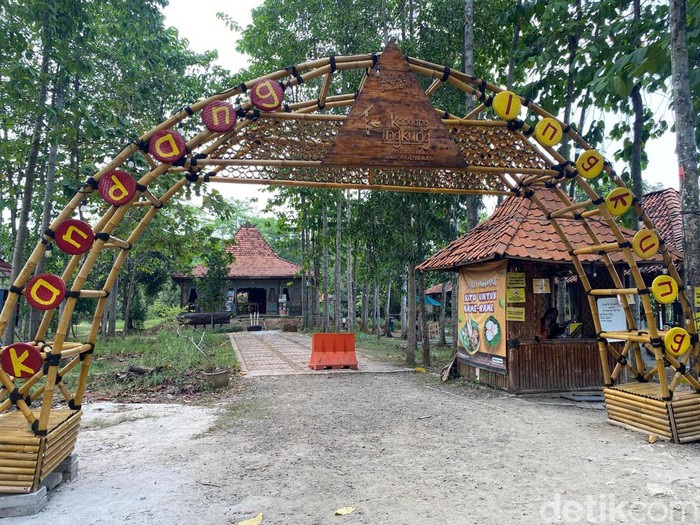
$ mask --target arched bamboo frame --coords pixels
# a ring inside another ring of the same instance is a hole
[[[486,81],[428,62],[407,56],[408,63],[417,76],[429,78],[428,97],[448,84],[482,103],[463,118],[436,108],[445,125],[454,130],[465,130],[475,126],[508,132],[527,149],[528,155],[540,163],[539,167],[471,165],[463,171],[476,179],[491,177],[491,187],[450,180],[457,173],[442,174],[434,186],[401,182],[395,185],[391,174],[382,179],[393,183],[377,182],[378,169],[369,166],[366,174],[355,172],[353,182],[316,180],[312,177],[258,179],[223,175],[224,169],[254,167],[295,171],[324,169],[319,160],[246,158],[251,146],[240,146],[241,136],[254,124],[259,128],[267,122],[290,122],[329,126],[342,124],[345,114],[321,112],[335,108],[349,108],[357,96],[353,93],[330,95],[337,73],[352,70],[368,71],[376,65],[377,55],[363,54],[322,58],[271,73],[191,104],[133,141],[92,177],[97,182],[110,171],[124,166],[132,155],[144,155],[149,169],[138,178],[139,189],[132,201],[120,206],[109,206],[93,227],[94,233],[103,233],[86,254],[69,257],[62,277],[74,294],[66,300],[54,334],[48,332],[55,310],[46,311],[31,343],[46,356],[53,356],[46,376],[42,371],[20,384],[0,368],[0,412],[7,412],[15,404],[38,437],[47,431],[57,388],[70,410],[80,411],[87,384],[88,374],[108,296],[126,259],[154,216],[187,185],[200,182],[245,183],[304,186],[318,188],[347,188],[476,194],[516,195],[531,199],[550,222],[571,255],[571,259],[586,292],[599,340],[598,344],[605,386],[613,385],[624,369],[642,383],[657,377],[662,400],[670,400],[682,377],[698,393],[700,385],[686,365],[700,350],[693,313],[668,250],[662,245],[660,252],[669,274],[679,285],[686,330],[693,336],[693,349],[677,360],[665,351],[649,297],[644,281],[624,233],[590,184],[555,149],[542,146],[531,137],[531,127],[526,123],[514,130],[503,121],[489,119],[489,101],[503,89]],[[204,107],[212,101],[233,101],[242,117],[229,133],[214,133],[199,125],[200,131],[186,142],[191,153],[183,167],[158,163],[140,148],[156,133],[196,119]],[[305,100],[286,105],[283,110],[259,114],[248,101],[236,103],[257,82],[267,80],[282,82],[289,90],[317,79],[321,82],[317,94],[305,87]],[[52,239],[44,235],[20,272],[0,316],[0,335],[4,334],[23,289]],[[602,332],[595,299],[599,296],[621,296],[629,330],[615,333]],[[98,298],[87,341],[69,341],[70,321],[77,299],[75,295]],[[593,290],[583,267],[581,256],[595,254],[611,274],[614,289]],[[109,274],[100,290],[84,290],[85,283],[99,256],[113,249],[119,252]],[[85,183],[49,227],[53,231],[62,222],[73,217],[83,200],[92,197],[93,186]],[[578,219],[590,237],[586,246],[574,246],[565,234],[560,221]],[[613,253],[622,254],[636,286],[625,288],[609,257]],[[630,294],[639,296],[648,330],[640,330],[635,324],[626,296]],[[137,225],[125,240],[112,235],[126,216],[139,218]],[[565,181],[574,181],[589,199],[574,203],[560,186]],[[615,243],[603,244],[589,224],[590,219],[605,224],[614,237]],[[171,173],[178,177],[162,195],[154,195],[148,188]],[[557,119],[574,144],[582,150],[592,149],[574,129]],[[545,187],[554,191],[561,205],[551,210],[537,195]],[[534,103],[521,97],[524,108],[537,118],[556,118]],[[78,368],[80,377],[72,394],[58,378]],[[641,346],[652,350],[656,366],[647,371],[642,358]],[[656,230],[638,200],[633,207],[647,229]],[[607,162],[604,169],[618,187],[625,186]],[[626,341],[620,354],[608,342],[609,337]],[[612,371],[608,366],[608,352],[619,361]],[[39,412],[30,408],[28,401],[42,400]],[[211,170],[206,176],[199,176],[204,165]],[[295,137],[300,143],[314,137]],[[22,394],[11,400],[11,392]]]

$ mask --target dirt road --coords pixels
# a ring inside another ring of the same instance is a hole
[[[607,425],[602,411],[551,405],[460,388],[444,388],[425,377],[412,374],[341,375],[276,377],[247,379],[245,393],[215,408],[182,407],[175,405],[118,405],[99,403],[88,406],[78,448],[81,464],[79,479],[54,490],[47,509],[33,517],[2,520],[6,523],[99,524],[235,523],[263,512],[263,524],[323,524],[654,523],[700,523],[700,448],[696,445],[647,444],[642,436]],[[351,515],[334,516],[334,510],[346,506],[357,507]]]
[[[3,524],[215,524],[236,523],[263,513],[263,525],[368,524],[372,525],[602,523],[700,523],[700,445],[648,444],[645,436],[608,425],[603,411],[548,399],[524,399],[457,385],[441,385],[434,377],[413,373],[346,373],[245,378],[242,391],[212,407],[97,403],[86,406],[85,427],[79,438],[80,473],[78,479],[53,491],[47,508],[36,516],[3,520]],[[334,516],[336,509],[347,506],[356,508],[350,515]]]

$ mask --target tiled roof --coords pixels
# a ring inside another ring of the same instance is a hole
[[[238,231],[235,236],[235,243],[227,246],[226,252],[233,254],[235,258],[233,263],[229,265],[228,277],[237,279],[254,278],[293,278],[301,273],[301,266],[278,256],[263,237],[257,228],[247,222]],[[199,265],[192,269],[192,277],[203,277],[206,273],[206,267]],[[187,277],[181,274],[174,274],[175,278]]]
[[[437,284],[427,289],[425,292],[426,295],[437,295],[442,293],[442,284]],[[446,290],[449,294],[452,290],[452,284],[449,280],[447,283]]]
[[[643,196],[642,201],[642,205],[655,226],[657,231],[669,247],[683,254],[683,228],[681,212],[681,200],[679,192],[671,187],[663,190],[652,192]]]
[[[11,265],[2,259],[0,259],[0,277],[10,277],[11,275]]]
[[[524,259],[557,263],[570,263],[571,259],[565,246],[556,233],[549,221],[531,200],[518,197],[509,197],[497,208],[491,217],[420,264],[417,269],[425,271],[454,269],[460,266],[490,259],[509,258]],[[559,223],[574,248],[592,245],[589,237],[580,221],[575,220],[559,219]],[[594,219],[588,219],[588,223],[602,244],[615,242],[614,236],[605,224]],[[550,209],[557,209],[564,206],[552,190],[538,189],[537,196]],[[583,262],[598,260],[598,255],[582,255],[579,259]],[[623,262],[623,256],[618,253],[613,253],[610,258],[615,262]],[[633,238],[634,231],[623,228],[623,234],[629,239]],[[658,255],[644,262],[660,262],[662,258]],[[676,253],[671,252],[676,259],[680,256]]]

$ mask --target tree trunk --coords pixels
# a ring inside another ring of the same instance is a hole
[[[328,211],[326,202],[324,201],[322,215],[322,229],[323,233],[322,237],[323,247],[323,273],[322,277],[323,281],[323,323],[322,330],[325,334],[330,331],[330,310],[328,285],[329,281],[329,264],[328,241]]]
[[[38,103],[38,112],[35,119],[30,150],[25,175],[21,211],[19,217],[12,260],[10,282],[14,284],[21,271],[28,237],[29,218],[33,197],[34,183],[39,152],[41,145],[41,137],[44,126],[44,118],[48,87],[48,78],[49,62],[52,44],[52,34],[47,22],[44,31],[44,41],[42,59],[40,71],[40,79]],[[3,339],[3,344],[8,345],[14,342],[16,310],[12,309]]]
[[[373,302],[373,330],[377,337],[377,339],[381,337],[380,307],[380,289],[378,276],[375,275],[374,287]]]
[[[689,67],[686,8],[686,0],[671,0],[669,12],[673,98],[676,138],[676,149],[681,177],[681,194],[683,214],[684,238],[684,275],[685,285],[690,292],[691,302],[694,288],[700,283],[700,216],[698,209],[700,201],[700,194],[698,180],[697,146],[695,140],[695,132],[693,102],[689,77],[690,71]]]
[[[42,219],[40,232],[44,232],[49,228],[51,221],[52,204],[54,196],[55,188],[56,158],[57,159],[59,136],[56,134],[53,138],[50,148],[48,158],[43,206]],[[63,108],[64,90],[64,83],[59,80],[56,85],[52,104],[55,110],[55,116],[60,114]],[[29,330],[30,338],[37,331],[40,320],[40,311],[31,308],[29,319]],[[46,260],[43,256],[38,262],[34,275],[38,275],[44,272]]]
[[[369,306],[368,301],[369,297],[369,283],[366,277],[362,284],[362,296],[361,317],[361,321],[360,330],[364,333],[369,333],[368,321],[369,311]]]
[[[415,353],[417,345],[416,336],[416,298],[415,275],[415,265],[409,262],[408,269],[408,306],[407,311],[408,315],[407,326],[408,333],[407,335],[406,358],[406,365],[410,367],[415,367]]]
[[[441,289],[441,306],[439,316],[439,335],[438,346],[446,347],[446,320],[447,298],[447,283],[443,281]]]
[[[576,70],[575,60],[579,47],[579,27],[577,24],[568,38],[568,62],[566,93],[565,102],[564,121],[567,126],[571,123],[572,113],[572,108],[574,101],[575,78]],[[562,139],[560,152],[566,160],[570,159],[570,139],[566,132]],[[576,0],[575,6],[576,14],[576,21],[580,23],[582,16],[582,11],[581,0]]]
[[[354,288],[352,243],[350,239],[348,239],[346,258],[347,270],[347,280],[346,284],[347,292],[348,311],[347,316],[347,322],[348,332],[352,333],[355,332],[356,321],[355,302]],[[346,214],[347,228],[350,232],[351,222],[351,207],[350,190],[347,190],[347,194],[346,198],[347,204]]]
[[[418,299],[419,315],[421,322],[422,346],[422,362],[424,367],[426,368],[430,367],[431,360],[428,321],[425,300],[425,281],[424,272],[420,271],[418,277]]]
[[[401,310],[401,337],[403,340],[407,340],[408,331],[407,322],[408,316],[407,305],[408,301],[407,294],[407,277],[404,277],[402,285]],[[407,272],[404,272],[405,275]]]
[[[131,330],[131,310],[134,296],[136,276],[136,271],[133,267],[132,261],[129,259],[128,272],[128,280],[125,287],[124,304],[124,322],[123,335],[125,335]]]
[[[513,38],[507,73],[506,86],[508,90],[512,90],[514,81],[516,52],[519,44],[522,18],[517,13],[521,8],[522,4],[522,0],[518,0],[516,6],[516,18],[513,30]]]
[[[465,0],[464,19],[464,32],[463,59],[463,63],[464,71],[467,75],[474,76],[474,40],[473,36],[474,22],[474,5],[473,0]],[[474,108],[474,98],[469,94],[465,94],[466,111],[469,112]]]
[[[336,219],[335,260],[334,264],[335,268],[334,283],[335,294],[334,295],[334,307],[335,331],[340,332],[342,328],[342,256],[342,203],[343,199],[342,190],[337,190],[337,208]]]
[[[390,331],[391,326],[390,317],[391,319],[390,311],[391,293],[392,287],[392,283],[390,279],[387,288],[387,292],[385,306],[385,337],[392,337],[391,330]]]

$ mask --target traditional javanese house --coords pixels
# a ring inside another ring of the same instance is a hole
[[[419,265],[417,269],[423,271],[452,271],[460,273],[458,293],[452,295],[458,302],[458,366],[461,376],[515,393],[576,390],[601,387],[602,377],[599,347],[587,297],[577,278],[567,249],[538,207],[528,199],[508,198],[498,207],[490,218]],[[581,259],[592,288],[614,288],[610,274],[601,266],[595,266],[595,256],[581,255]],[[617,298],[599,298],[596,303],[603,322],[613,323],[624,322],[624,314]],[[576,246],[586,244],[589,237],[579,220],[559,220],[568,239]],[[615,242],[612,233],[594,221],[588,221],[602,244]],[[630,277],[624,273],[625,265],[621,254],[611,254],[611,262],[620,268],[618,274],[624,283]],[[554,193],[543,192],[541,198],[546,205],[556,207]],[[644,262],[635,256],[638,265],[657,265],[661,260],[658,254]],[[623,229],[625,236],[631,238],[635,232]],[[680,260],[680,254],[671,249],[674,260]]]
[[[226,304],[221,306],[221,310],[247,315],[251,312],[269,316],[301,315],[301,302],[302,270],[301,266],[278,256],[263,237],[259,230],[250,223],[245,223],[235,235],[235,242],[226,248],[226,252],[234,255],[234,262],[229,265],[226,281]],[[206,268],[200,264],[192,269],[190,274],[177,273],[172,276],[173,280],[179,284],[181,291],[181,306],[197,305],[197,295],[195,278],[206,277]]]

